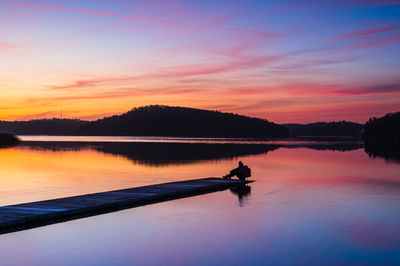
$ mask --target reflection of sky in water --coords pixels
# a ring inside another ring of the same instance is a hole
[[[207,144],[211,143],[228,144],[233,142],[240,144],[265,144],[288,145],[316,144],[336,142],[340,141],[344,142],[355,141],[350,138],[344,137],[322,137],[322,141],[318,137],[314,137],[306,138],[308,137],[290,139],[274,140],[255,139],[235,138],[200,138],[178,137],[161,137],[153,136],[155,137],[117,136],[68,136],[26,135],[22,135],[18,137],[23,141],[35,141],[58,142],[116,142],[131,143],[129,142],[138,143],[146,143],[150,142],[155,143],[200,143]]]
[[[100,264],[289,264],[332,264],[365,263],[400,264],[400,164],[386,162],[382,159],[371,159],[361,150],[343,152],[339,151],[280,148],[269,152],[208,161],[194,161],[186,164],[144,165],[114,154],[107,154],[89,148],[67,151],[35,150],[23,147],[0,150],[1,184],[1,205],[27,201],[122,188],[169,181],[222,175],[235,166],[238,160],[242,160],[252,168],[256,183],[251,184],[251,194],[243,197],[240,203],[237,193],[226,191],[151,205],[0,236],[0,264],[67,264],[71,265]]]

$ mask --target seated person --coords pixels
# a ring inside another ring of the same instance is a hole
[[[244,181],[246,178],[251,176],[250,169],[250,168],[242,163],[242,161],[239,161],[239,166],[236,168],[230,171],[230,173],[224,176],[223,175],[223,179],[230,179],[234,176],[237,176],[239,180],[240,180]]]

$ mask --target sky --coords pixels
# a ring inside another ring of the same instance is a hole
[[[181,0],[58,0],[22,1],[16,2],[0,1],[0,120],[23,120],[58,117],[92,120],[128,111],[135,107],[153,104],[190,107],[229,112],[267,119],[279,123],[306,123],[318,121],[337,121],[346,120],[364,123],[372,116],[381,116],[389,112],[400,111],[400,0],[291,0],[248,0],[244,1],[208,0],[185,1]]]

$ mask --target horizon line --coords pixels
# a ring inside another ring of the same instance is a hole
[[[146,105],[134,107],[130,110],[119,113],[113,114],[95,119],[92,120],[83,118],[66,118],[58,117],[54,116],[49,118],[34,118],[23,120],[0,120],[0,122],[26,122],[44,120],[76,120],[84,122],[92,122],[100,120],[114,116],[120,116],[122,115],[140,108],[157,106],[162,107],[179,108],[183,108],[200,110],[214,112],[218,112],[228,114],[233,114],[243,116],[250,118],[254,118],[268,121],[280,125],[291,124],[308,125],[306,124],[320,123],[349,122],[359,124],[365,124],[366,122],[362,123],[353,121],[346,120],[342,120],[318,121],[301,123],[293,122],[277,123],[268,119],[259,117],[245,115],[237,113],[226,111],[221,111],[213,109],[208,109],[189,107],[182,106],[160,105]],[[32,116],[38,116],[42,114],[37,114]],[[370,116],[371,119],[374,116]],[[388,112],[391,113],[396,113],[394,112]],[[96,116],[95,114],[91,116]]]

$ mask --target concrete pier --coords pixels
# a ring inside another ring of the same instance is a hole
[[[12,232],[31,228],[95,215],[164,201],[209,193],[235,187],[241,186],[254,181],[225,180],[220,178],[208,178],[201,179],[167,183],[105,192],[41,201],[0,207],[0,234]]]

